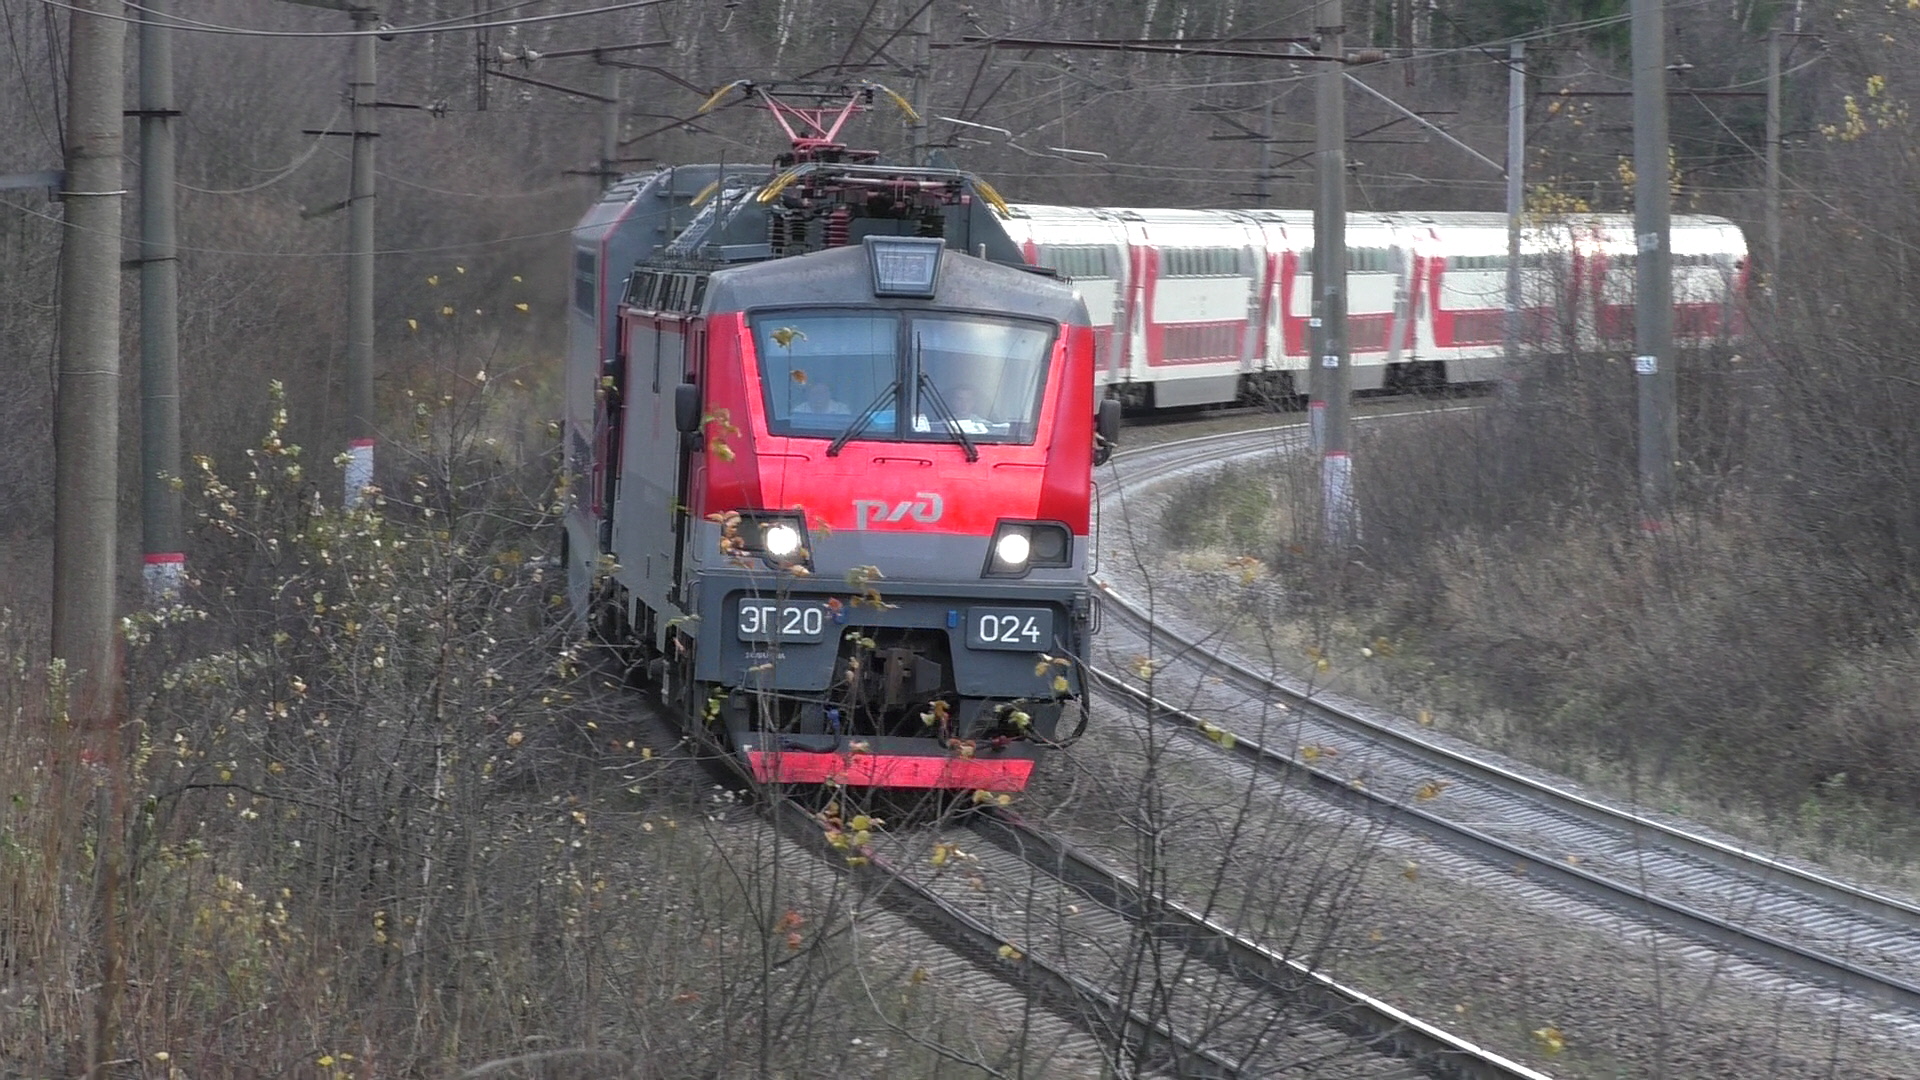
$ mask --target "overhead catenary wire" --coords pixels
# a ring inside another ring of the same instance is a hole
[[[345,39],[364,36],[384,39],[425,34],[462,33],[475,30],[525,26],[621,12],[673,2],[675,0],[626,0],[620,3],[582,10],[483,22],[471,21],[471,17],[441,20],[401,27],[382,27],[370,30],[310,31],[270,30],[201,22],[173,15],[163,15],[164,25],[172,29],[214,35],[292,39]],[[74,5],[57,0],[40,0],[46,6],[71,11],[77,10]],[[150,20],[120,15],[101,16],[130,24],[139,24]],[[126,7],[144,13],[149,10],[129,1]]]
[[[176,181],[175,187],[201,194],[216,196],[228,196],[253,193],[270,187],[295,174],[324,146],[325,138],[317,135],[304,151],[290,163],[259,183],[231,189],[210,189]],[[339,116],[344,106],[337,102],[335,111],[321,127],[330,129],[333,123]]]
[[[516,234],[490,239],[403,248],[376,248],[373,253],[377,256],[398,256],[465,252],[572,234],[572,225],[566,227]],[[277,251],[222,248],[179,244],[174,250],[183,253],[252,258],[301,260],[308,259],[337,259],[352,252],[341,249],[318,251]],[[59,216],[10,200],[0,199],[0,205],[56,225],[66,225],[69,231],[76,230]],[[121,240],[130,243],[138,239],[122,231],[118,234]]]

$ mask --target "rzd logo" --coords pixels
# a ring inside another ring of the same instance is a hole
[[[884,500],[868,499],[855,499],[856,529],[865,531],[871,522],[895,523],[910,517],[917,522],[930,523],[940,520],[943,514],[943,500],[939,493],[916,492],[916,498],[891,504]]]

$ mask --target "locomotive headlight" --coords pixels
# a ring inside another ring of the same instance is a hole
[[[1002,566],[1009,569],[1024,568],[1030,556],[1031,546],[1028,535],[1023,531],[1008,531],[1001,535],[994,547],[996,561]]]
[[[766,526],[763,535],[763,547],[768,554],[778,559],[788,559],[797,553],[802,545],[802,536],[797,528],[787,522],[776,522]]]
[[[1063,567],[1071,564],[1071,534],[1067,527],[1057,522],[1031,521],[1002,521],[997,525],[990,544],[985,576],[1010,577],[1023,577],[1034,567]]]
[[[773,569],[811,568],[807,533],[804,523],[797,515],[781,511],[743,510],[735,532],[737,548],[732,550],[740,556],[755,556]]]

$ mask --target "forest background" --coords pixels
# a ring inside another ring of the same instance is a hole
[[[1319,654],[1392,641],[1398,665],[1372,679],[1385,692],[1524,718],[1473,732],[1584,775],[1676,787],[1884,858],[1906,857],[1920,794],[1920,494],[1920,383],[1911,372],[1920,160],[1910,109],[1920,57],[1920,3],[1867,4],[1674,3],[1667,9],[1676,89],[1763,91],[1768,29],[1786,29],[1784,258],[1770,267],[1762,241],[1762,99],[1675,94],[1671,118],[1675,212],[1723,214],[1745,227],[1756,256],[1750,335],[1736,356],[1693,357],[1683,369],[1682,487],[1672,529],[1652,538],[1638,529],[1631,380],[1620,356],[1575,356],[1533,414],[1491,409],[1410,435],[1366,435],[1355,460],[1365,538],[1356,552],[1319,553],[1286,476],[1258,478],[1253,505],[1234,507],[1203,491],[1205,528],[1183,537],[1190,568],[1256,556]],[[488,31],[400,36],[380,45],[380,99],[424,108],[386,111],[379,146],[377,397],[397,455],[390,480],[429,474],[449,516],[481,505],[458,481],[485,466],[487,497],[521,496],[528,514],[491,516],[471,550],[447,548],[436,572],[487,579],[540,516],[563,343],[568,230],[598,190],[598,105],[524,80],[597,89],[593,60],[535,55],[652,40],[621,74],[623,165],[767,157],[782,145],[765,119],[731,107],[691,120],[710,90],[738,78],[862,76],[907,93],[917,73],[911,0],[683,0]],[[332,492],[330,450],[342,443],[345,264],[346,141],[311,133],[342,128],[349,44],[333,37],[345,15],[294,5],[210,0],[176,38],[181,172],[182,420],[198,524],[189,552],[210,581],[227,582],[229,631],[325,615],[263,589],[282,541],[265,522],[215,529],[225,489],[198,465]],[[1169,57],[1022,46],[928,51],[931,142],[1016,200],[1086,205],[1311,207],[1312,69],[1285,59]],[[1630,107],[1626,91],[1628,22],[1621,2],[1383,2],[1347,5],[1348,45],[1411,51],[1353,74],[1497,160],[1505,143],[1506,41],[1529,46],[1528,202],[1537,213],[1632,210]],[[60,205],[37,191],[12,190],[0,210],[0,606],[9,612],[11,723],[47,719],[30,674],[45,652],[53,495],[51,437]],[[1312,6],[1231,0],[1123,0],[1109,4],[933,1],[930,37],[1218,39],[1235,44],[1312,33]],[[1501,210],[1503,179],[1455,148],[1357,94],[1350,101],[1352,209]],[[29,172],[61,163],[67,10],[38,0],[0,0],[7,59],[0,72],[0,169]],[[524,617],[543,589],[517,577],[484,599],[489,618],[468,627],[476,695],[487,672],[531,695],[560,647],[549,625]],[[126,277],[121,540],[128,611],[139,607],[137,275]],[[854,123],[847,141],[904,154],[910,129],[884,105]],[[474,15],[465,0],[412,0],[381,9],[398,28]],[[309,447],[304,477],[260,456],[270,441]],[[198,716],[173,686],[155,694],[154,715]],[[199,719],[179,722],[183,739],[234,737]],[[589,9],[558,0],[513,7],[513,16]],[[26,947],[0,923],[0,961]]]

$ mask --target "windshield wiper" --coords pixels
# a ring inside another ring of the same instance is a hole
[[[837,456],[847,443],[866,429],[892,396],[896,396],[900,388],[900,382],[897,378],[885,388],[849,425],[828,447],[826,455],[830,457]]]
[[[978,461],[979,453],[974,443],[965,430],[959,417],[952,411],[927,375],[922,371],[918,378],[918,388],[923,395],[934,404],[945,423],[947,429],[963,445],[968,462]]]

